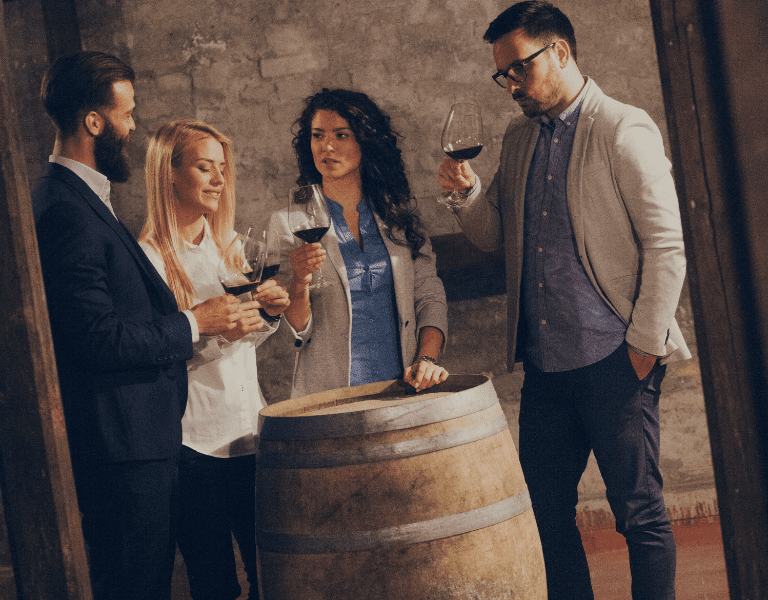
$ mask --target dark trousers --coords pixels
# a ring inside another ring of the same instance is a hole
[[[180,457],[179,472],[179,521],[178,544],[187,568],[191,595],[194,600],[234,600],[242,593],[237,577],[232,535],[236,538],[250,587],[249,599],[258,599],[255,530],[255,455],[230,458],[209,457],[183,446]]]
[[[75,467],[74,472],[84,537],[87,549],[94,600],[160,600],[170,598],[171,584],[176,549],[174,531],[176,496],[177,456],[170,459],[121,462]]]
[[[616,521],[616,530],[625,536],[628,547],[634,600],[674,600],[676,552],[674,539],[662,496],[662,478],[659,471],[659,388],[667,368],[658,364],[643,381],[639,381],[630,361],[626,344],[622,344],[614,353],[593,365],[565,372],[545,373],[527,364],[522,392],[520,418],[520,460],[529,489],[543,547],[550,600],[591,600],[593,596],[586,557],[576,522],[577,486],[586,467],[589,454],[593,451],[607,489],[607,497]]]

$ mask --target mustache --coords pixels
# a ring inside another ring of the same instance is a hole
[[[520,100],[526,97],[526,96],[523,92],[519,90],[515,90],[512,95],[513,100]]]

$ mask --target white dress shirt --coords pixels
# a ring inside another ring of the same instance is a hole
[[[110,197],[111,186],[107,177],[101,173],[82,163],[59,155],[49,155],[49,162],[58,164],[70,170],[83,180],[89,187],[102,201],[109,209],[112,214],[117,218],[111,204]]]
[[[257,380],[257,365],[255,348],[277,329],[277,324],[263,331],[251,333],[230,344],[223,339],[221,345],[217,337],[201,335],[199,341],[194,344],[194,357],[188,361],[189,392],[186,410],[182,420],[183,445],[208,456],[227,458],[255,453],[258,433],[258,412],[266,405]],[[204,237],[198,246],[185,242],[185,249],[180,255],[180,260],[195,289],[197,303],[222,295],[224,291],[216,273],[220,255],[206,222]],[[156,251],[146,243],[139,242],[160,274],[167,280],[164,264]]]

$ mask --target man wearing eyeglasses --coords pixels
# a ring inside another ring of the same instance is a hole
[[[492,22],[483,38],[492,44],[497,71],[492,79],[509,93],[524,113],[511,120],[503,141],[499,169],[486,191],[468,164],[447,158],[438,173],[442,189],[465,191],[467,202],[453,209],[467,237],[487,252],[504,246],[507,266],[509,367],[522,360],[525,372],[520,411],[520,459],[529,489],[543,547],[550,599],[593,599],[587,562],[576,522],[577,487],[591,450],[595,453],[618,529],[628,541],[633,599],[674,599],[675,543],[663,499],[659,460],[659,393],[667,362],[691,357],[674,318],[686,270],[678,202],[659,130],[645,112],[607,97],[592,79],[583,77],[576,62],[576,41],[569,18],[548,2],[530,1],[513,5]]]

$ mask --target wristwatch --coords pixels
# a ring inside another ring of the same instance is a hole
[[[263,308],[259,308],[259,311],[262,318],[268,323],[273,324],[279,321],[281,317],[280,315],[274,316],[268,314]]]

